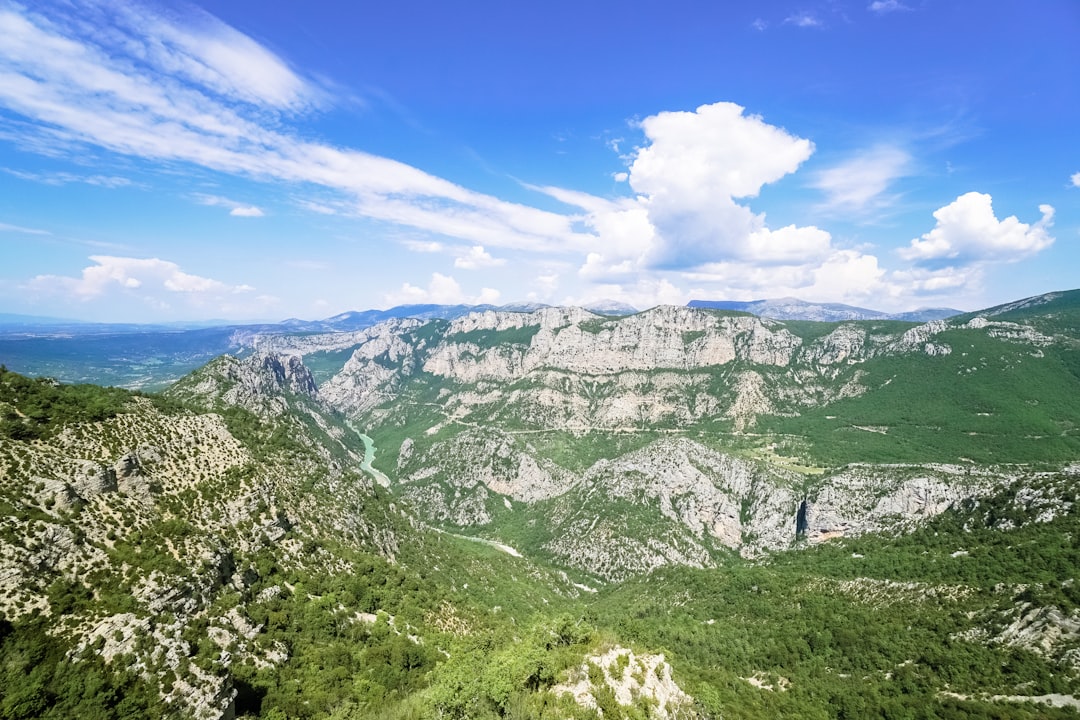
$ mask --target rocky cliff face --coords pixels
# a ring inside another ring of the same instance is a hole
[[[363,456],[362,447],[354,432],[340,421],[331,405],[323,398],[312,374],[299,355],[261,351],[243,358],[226,355],[218,358],[170,388],[166,394],[194,406],[208,410],[233,407],[241,408],[266,420],[274,420],[289,428],[288,434],[318,455],[321,465],[337,476],[360,463]]]
[[[800,507],[800,516],[805,519],[802,531],[811,545],[835,538],[877,532],[898,533],[908,531],[948,509],[961,506],[963,501],[988,493],[996,486],[1013,481],[1014,477],[1000,472],[950,465],[903,466],[899,465],[863,465],[848,467],[832,475],[805,499]]]
[[[289,395],[318,402],[318,389],[313,377],[299,355],[285,355],[269,352],[258,352],[242,359],[227,355],[220,357],[169,390],[173,397],[209,407],[215,403],[242,408],[261,416],[278,416],[290,410]]]
[[[135,535],[155,527],[168,507],[175,507],[196,488],[228,487],[230,473],[252,461],[249,452],[231,436],[219,417],[203,415],[162,415],[146,400],[135,400],[132,409],[106,423],[68,428],[50,443],[6,443],[0,453],[0,494],[17,504],[20,512],[2,519],[5,531],[0,542],[0,612],[13,621],[32,611],[51,613],[48,590],[57,578],[73,581],[106,575],[102,582],[134,599],[127,612],[111,612],[100,606],[87,607],[54,628],[77,647],[103,645],[99,653],[108,662],[131,663],[152,681],[176,673],[181,659],[191,654],[182,632],[196,617],[208,612],[215,596],[226,586],[243,587],[242,573],[224,572],[224,546],[249,547],[260,542],[255,530],[261,520],[257,511],[223,514],[207,506],[191,509],[204,531],[171,541],[177,557],[190,567],[198,567],[208,558],[214,572],[177,575],[175,570],[156,570],[143,576],[135,567],[123,568],[113,557]],[[197,719],[227,716],[235,692],[220,674],[211,673],[162,695],[171,706]],[[255,505],[254,487],[231,487],[229,503],[240,506]],[[268,649],[252,645],[236,658],[251,657],[266,661]],[[147,540],[143,553],[149,555],[153,542]],[[167,622],[150,620],[168,613]]]
[[[693,699],[678,686],[671,677],[671,668],[662,655],[637,655],[630,649],[617,646],[604,653],[587,657],[580,668],[575,668],[568,680],[551,689],[557,695],[570,695],[579,706],[598,711],[599,707],[596,698],[598,687],[609,691],[619,706],[645,708],[647,713],[658,720],[697,720],[700,716],[694,706]],[[591,666],[602,670],[598,675],[589,671]]]
[[[1054,340],[1028,326],[980,318],[960,324],[937,320],[923,325],[864,322],[840,323],[824,335],[799,336],[782,322],[751,316],[680,307],[658,307],[639,314],[618,318],[597,316],[579,308],[546,308],[532,313],[488,312],[471,314],[437,326],[397,321],[357,334],[352,359],[319,390],[331,405],[355,417],[382,407],[390,409],[416,379],[423,376],[451,391],[439,402],[447,416],[481,423],[513,421],[535,428],[620,428],[664,424],[683,426],[712,419],[724,420],[737,430],[751,429],[762,415],[787,416],[868,392],[862,367],[876,358],[911,356],[942,357],[954,351],[940,336],[955,328],[974,330],[1001,341],[1028,342],[1037,347]],[[304,338],[292,351],[332,345],[340,340]]]
[[[421,324],[417,321],[395,321],[377,326],[361,333],[364,339],[356,348],[342,370],[321,388],[322,396],[336,408],[351,415],[359,415],[369,411],[379,404],[396,395],[403,379],[414,373],[416,369],[415,355],[427,349],[426,340],[412,337],[409,333]]]
[[[590,375],[610,375],[629,371],[686,370],[727,364],[737,359],[748,363],[786,366],[802,341],[777,323],[750,316],[723,316],[682,307],[663,306],[635,315],[618,319],[596,317],[580,309],[550,308],[528,315],[488,312],[455,320],[447,330],[444,342],[431,353],[424,365],[424,371],[463,383],[491,380],[512,381],[543,367]],[[527,346],[485,348],[456,338],[480,331],[499,332],[532,325],[539,328]]]
[[[718,451],[686,437],[662,438],[631,452],[599,460],[580,473],[571,472],[539,454],[526,437],[490,430],[470,429],[417,451],[411,441],[403,447],[397,465],[397,492],[424,517],[434,522],[469,528],[495,528],[523,522],[543,530],[533,550],[606,581],[617,581],[670,564],[711,567],[731,552],[750,558],[795,547],[803,537],[811,544],[874,532],[903,533],[947,510],[1015,479],[999,472],[947,465],[861,465],[818,476],[807,476],[761,460],[753,460]]]
[[[937,320],[920,325],[889,322],[843,322],[828,328],[796,326],[754,316],[677,307],[660,307],[628,317],[601,317],[579,308],[545,308],[529,313],[486,311],[435,324],[394,321],[349,338],[358,342],[343,369],[319,389],[320,397],[377,435],[381,426],[406,435],[390,457],[395,492],[430,521],[462,527],[501,527],[508,509],[531,508],[550,536],[535,549],[599,577],[613,580],[669,563],[708,566],[726,550],[752,556],[793,546],[798,530],[811,543],[869,532],[901,532],[986,489],[999,473],[945,465],[861,465],[822,474],[799,474],[755,451],[745,460],[695,441],[691,428],[739,447],[765,416],[791,417],[889,386],[894,377],[870,372],[878,359],[949,357],[959,336],[1045,348],[1054,338],[1030,326],[1004,319]],[[628,454],[608,453],[590,466],[571,470],[536,450],[529,442],[530,433],[588,437],[590,433],[648,434],[659,429],[676,434]],[[889,427],[855,425],[856,432],[888,434]],[[305,339],[306,347],[340,347],[334,341]],[[965,358],[975,343],[955,350]]]

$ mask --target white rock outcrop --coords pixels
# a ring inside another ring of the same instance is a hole
[[[580,706],[594,710],[604,716],[596,698],[597,691],[602,688],[608,690],[614,697],[615,702],[624,707],[648,707],[649,716],[661,720],[690,720],[698,717],[693,698],[680,688],[672,678],[670,665],[666,661],[663,654],[636,654],[631,649],[616,646],[605,652],[588,656],[580,667],[572,670],[570,679],[553,687],[552,692],[559,696],[570,695]]]

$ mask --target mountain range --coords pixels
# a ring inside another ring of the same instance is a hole
[[[222,321],[197,323],[148,324],[95,323],[37,316],[0,314],[0,356],[11,370],[49,376],[69,382],[84,382],[159,391],[215,356],[238,350],[251,336],[269,334],[346,332],[361,330],[392,319],[451,320],[471,313],[493,311],[528,313],[551,306],[524,302],[504,305],[403,305],[384,310],[349,311],[321,320],[287,319],[277,323],[233,324]],[[691,301],[688,306],[738,310],[776,319],[802,320],[889,319],[920,322],[947,317],[960,312],[943,309],[916,311],[895,315],[838,304],[826,305],[786,299],[749,302]],[[585,309],[600,315],[622,316],[638,313],[635,307],[616,301],[607,300],[586,305]]]
[[[925,308],[899,313],[888,313],[837,303],[812,303],[793,298],[773,299],[743,302],[737,301],[721,301],[691,300],[687,307],[740,311],[779,320],[803,320],[827,322],[858,320],[888,319],[910,322],[926,322],[943,319],[962,314],[962,311],[949,308]]]
[[[0,374],[0,717],[437,718],[1075,717],[1080,704],[1080,506],[1080,291],[1069,290],[921,324],[882,317],[831,322],[769,318],[737,308],[659,307],[625,316],[553,307],[385,318],[373,325],[333,332],[235,329],[232,348],[154,394]]]

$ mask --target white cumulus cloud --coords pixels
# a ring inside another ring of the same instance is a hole
[[[592,286],[586,294],[566,297],[561,304],[582,306],[596,302],[609,301],[621,302],[640,309],[650,308],[659,305],[684,305],[692,298],[689,292],[675,285],[666,278],[645,275],[622,283],[599,283]]]
[[[891,273],[890,279],[897,289],[896,294],[905,296],[914,295],[920,296],[929,295],[943,296],[953,291],[973,288],[981,285],[984,275],[983,265],[974,265],[960,268],[950,266],[934,269],[918,267],[905,270],[898,270]]]
[[[408,239],[401,242],[405,247],[413,252],[424,253],[440,253],[445,250],[445,246],[441,243],[434,241],[421,241]]]
[[[1071,181],[1072,185],[1076,187],[1080,187],[1080,172],[1071,175]]]
[[[813,144],[746,112],[737,104],[722,102],[687,111],[658,113],[639,122],[647,141],[632,154],[627,179],[636,197],[612,201],[558,188],[536,188],[563,202],[586,211],[582,219],[598,240],[591,245],[579,274],[596,282],[619,281],[629,273],[660,270],[681,271],[721,261],[796,263],[819,261],[830,253],[831,237],[820,228],[791,226],[776,230],[769,228],[764,215],[755,213],[739,200],[757,197],[762,187],[792,173],[813,153]]]
[[[134,301],[157,312],[171,312],[182,317],[194,312],[213,313],[222,316],[250,315],[265,312],[280,301],[271,295],[254,295],[255,288],[246,284],[233,285],[216,279],[186,272],[176,263],[158,258],[142,258],[96,255],[89,257],[93,264],[84,268],[79,276],[38,275],[27,282],[23,289],[29,293],[63,298],[85,303],[108,304],[122,303],[128,305]]]
[[[776,236],[767,229],[764,215],[757,214],[735,200],[756,197],[763,186],[795,171],[813,153],[813,143],[765,122],[760,116],[746,114],[740,105],[724,102],[699,107],[695,112],[664,112],[643,120],[641,126],[649,143],[637,151],[630,168],[630,185],[642,201],[659,240],[651,250],[648,263],[659,268],[682,268],[722,259],[761,260],[767,262],[790,256],[792,248],[820,251],[821,231],[816,228],[791,228]],[[806,232],[812,239],[797,237]]]
[[[230,212],[230,216],[243,217],[260,217],[264,216],[264,212],[259,208],[255,206],[242,206],[233,208]]]
[[[778,265],[767,265],[730,261],[708,264],[687,275],[688,280],[722,287],[735,298],[753,299],[796,296],[824,302],[864,303],[871,298],[879,300],[890,292],[886,271],[880,267],[876,257],[856,250],[837,250],[821,260],[813,263]]]
[[[671,281],[706,284],[697,291],[707,295],[718,292],[746,297],[774,297],[785,294],[849,302],[889,294],[890,286],[876,256],[858,250],[835,247],[829,231],[813,226],[770,227],[764,214],[755,213],[747,204],[767,185],[795,172],[814,151],[813,143],[766,122],[735,104],[721,102],[689,112],[663,112],[640,122],[646,141],[629,156],[628,182],[636,196],[615,201],[553,187],[534,188],[585,212],[581,220],[597,237],[577,272],[580,278],[593,284],[592,296],[622,299],[642,307],[676,298]],[[868,196],[844,184],[837,175],[827,176],[824,183],[844,202],[867,202],[906,164],[906,153],[880,150],[873,153],[879,167],[862,173],[862,183],[874,179]]]
[[[478,245],[470,248],[455,259],[454,266],[460,269],[477,269],[495,267],[501,266],[506,264],[505,258],[496,258],[489,254],[483,247]]]
[[[428,254],[446,254],[454,257],[454,267],[458,269],[472,270],[485,269],[506,265],[507,259],[493,256],[482,245],[464,246],[457,244],[449,244],[436,241],[426,241],[411,239],[401,240],[402,245],[413,252]]]
[[[744,114],[744,108],[733,103],[720,102],[701,106],[696,111],[663,112],[645,119],[640,123],[650,144],[637,152],[631,167],[631,184],[636,192],[657,196],[688,193],[696,203],[705,197],[720,194],[738,198],[756,196],[764,184],[775,181],[792,172],[814,152],[810,140],[794,137],[781,128],[767,124],[760,116]]]
[[[932,214],[938,223],[931,231],[911,241],[909,246],[900,250],[900,256],[915,263],[958,265],[982,262],[1012,262],[1034,254],[1050,246],[1055,240],[1049,233],[1055,209],[1047,204],[1038,206],[1043,218],[1033,224],[1021,223],[1015,215],[999,221],[993,212],[991,195],[970,191]]]
[[[467,295],[453,277],[434,272],[426,288],[416,286],[405,282],[399,291],[385,295],[385,301],[388,306],[431,303],[436,304],[494,304],[500,299],[500,291],[490,288],[482,288],[477,295]]]
[[[559,285],[560,278],[557,273],[552,272],[538,275],[532,283],[532,285],[535,289],[529,292],[526,296],[528,300],[533,301],[547,302],[551,300]]]
[[[264,213],[262,209],[256,206],[244,204],[228,198],[214,195],[198,193],[193,196],[198,203],[203,205],[230,208],[230,216],[241,217],[263,217]]]
[[[184,272],[176,263],[156,258],[147,259],[97,255],[89,257],[95,264],[84,268],[80,277],[41,275],[34,277],[29,284],[32,289],[65,292],[81,299],[90,299],[100,296],[114,286],[127,289],[156,288],[179,293],[216,293],[220,294],[247,292],[255,289],[246,285],[229,285],[220,281]]]

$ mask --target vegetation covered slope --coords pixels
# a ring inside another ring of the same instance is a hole
[[[0,447],[0,613],[0,665],[5,671],[0,717],[222,717],[233,711],[252,716],[322,717],[347,707],[358,716],[394,706],[432,682],[431,671],[464,632],[480,635],[533,620],[537,609],[580,595],[564,576],[467,540],[419,529],[375,491],[371,480],[335,461],[333,451],[315,452],[318,436],[300,436],[304,424],[288,413],[266,419],[234,406],[221,413],[206,413],[184,405],[107,391],[116,411],[104,419],[54,402],[64,413],[38,417],[51,431],[50,437],[6,437]],[[93,388],[72,389],[6,374],[2,382],[21,389],[13,404],[6,393],[4,411],[41,406],[55,394],[96,398]]]
[[[182,381],[166,399],[2,375],[0,445],[0,718],[74,716],[425,718],[766,717],[1076,717],[1080,683],[1080,618],[1077,484],[1072,373],[1077,337],[1068,293],[1041,303],[924,326],[888,323],[830,325],[766,322],[745,315],[688,311],[620,320],[558,311],[509,318],[495,315],[370,331],[338,372],[321,384],[299,359],[267,353],[219,360]],[[387,489],[362,470],[371,454],[354,427],[371,435]],[[922,382],[934,393],[899,392],[893,386]],[[607,354],[598,373],[585,367],[594,351]],[[1009,423],[1033,437],[1011,442]]]
[[[52,439],[4,440],[4,605],[0,632],[0,665],[5,673],[0,708],[3,718],[80,716],[245,717],[553,717],[646,717],[660,711],[652,691],[667,676],[693,700],[671,708],[685,717],[1075,717],[1080,617],[1075,575],[1079,563],[1075,471],[1024,475],[1011,488],[949,510],[914,533],[896,538],[870,535],[772,556],[763,564],[731,556],[722,569],[669,568],[584,591],[548,563],[427,529],[392,508],[367,479],[328,465],[302,446],[274,440],[274,421],[253,416],[231,428],[229,417],[131,396],[110,419],[60,422]],[[104,480],[93,486],[66,480],[87,477],[64,462],[107,464]],[[139,464],[101,462],[131,446]],[[593,707],[577,705],[568,687],[585,687]],[[673,669],[653,672],[659,651]],[[627,686],[634,689],[627,706],[618,699]],[[58,494],[66,481],[76,496]]]

